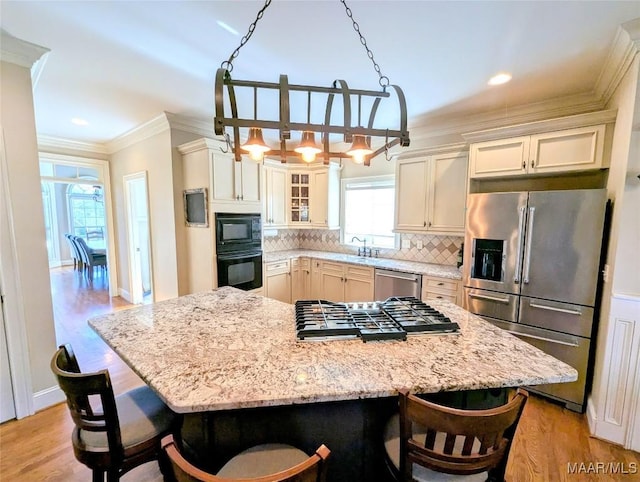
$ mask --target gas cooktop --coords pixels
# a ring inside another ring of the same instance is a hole
[[[408,334],[459,333],[459,325],[438,311],[414,297],[391,297],[384,301],[361,303],[337,303],[324,300],[302,300],[295,302],[297,339],[360,338],[364,341],[379,340],[406,340]]]

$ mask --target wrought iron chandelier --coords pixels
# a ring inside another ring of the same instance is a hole
[[[289,84],[287,75],[281,74],[278,83],[232,79],[233,62],[254,32],[258,21],[262,18],[272,0],[265,0],[265,5],[260,10],[239,45],[227,60],[222,63],[216,74],[215,85],[215,114],[214,127],[215,135],[224,135],[228,148],[226,152],[232,151],[236,161],[241,161],[242,154],[249,154],[252,159],[262,160],[265,155],[279,157],[284,164],[288,157],[299,157],[306,162],[312,162],[319,158],[327,165],[331,159],[351,158],[356,163],[370,165],[370,160],[384,152],[389,160],[389,148],[399,144],[403,147],[409,146],[410,141],[407,126],[407,114],[405,97],[400,87],[390,84],[388,77],[383,75],[345,0],[340,0],[378,75],[381,91],[351,89],[344,80],[336,80],[328,87]],[[399,108],[399,129],[382,129],[374,127],[375,117],[382,100],[390,97],[389,88],[395,92]],[[258,91],[265,90],[279,90],[279,119],[259,119],[257,113]],[[291,122],[289,92],[307,92],[307,122]],[[239,118],[236,88],[253,88],[253,119]],[[321,95],[326,99],[324,123],[311,123],[311,106],[312,94]],[[263,138],[263,129],[277,130],[279,134],[279,147],[268,146]],[[332,109],[335,97],[341,100],[343,112],[342,124],[332,123]],[[342,135],[345,143],[352,145],[347,150],[336,150],[330,143],[330,134]],[[288,145],[292,131],[300,132],[301,140],[293,149]],[[366,127],[361,124],[363,100],[368,101],[368,122]],[[352,99],[357,101],[357,124],[352,126]],[[249,128],[248,138],[244,145],[240,143],[240,128]],[[378,138],[384,141],[383,145],[373,151],[371,138]],[[225,103],[229,104],[231,116],[227,117],[224,110]],[[320,133],[320,145],[316,144],[315,133]],[[233,141],[226,130],[227,126],[232,129]]]

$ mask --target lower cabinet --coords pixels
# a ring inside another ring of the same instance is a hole
[[[291,303],[291,276],[290,261],[288,260],[266,263],[265,262],[264,291],[266,297],[275,299],[287,303]]]
[[[294,303],[298,300],[310,299],[311,295],[311,262],[310,258],[300,257],[302,258],[295,258],[291,260],[291,303]]]
[[[328,261],[319,261],[320,275],[320,291],[322,299],[335,302],[359,302],[374,301],[374,269],[370,267],[358,266]]]
[[[429,298],[444,299],[460,306],[462,306],[462,302],[461,281],[452,279],[433,276],[423,275],[422,284],[422,300],[425,301]]]

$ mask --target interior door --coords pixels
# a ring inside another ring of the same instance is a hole
[[[529,198],[526,239],[523,266],[522,295],[588,306],[593,306],[595,301],[606,204],[606,191],[602,189],[594,190],[582,190],[550,191],[531,192]]]

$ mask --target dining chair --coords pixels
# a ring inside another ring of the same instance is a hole
[[[74,235],[74,240],[77,245],[83,260],[85,271],[90,278],[92,278],[94,267],[98,266],[106,268],[107,264],[106,254],[98,252],[88,246],[84,239]]]
[[[508,457],[518,423],[529,394],[519,388],[514,397],[504,405],[495,408],[480,410],[464,410],[446,407],[421,399],[405,390],[399,390],[399,412],[391,417],[385,428],[384,441],[387,464],[395,478],[400,481],[478,481],[503,482]]]
[[[73,235],[67,232],[64,236],[67,240],[69,244],[74,264],[74,270],[76,269],[81,270],[83,267],[83,263],[82,258],[80,254],[79,249],[73,239]]]
[[[123,474],[140,465],[158,459],[162,473],[166,473],[167,465],[162,462],[161,438],[173,428],[179,419],[155,394],[148,386],[137,387],[115,398],[108,370],[91,373],[81,373],[76,357],[70,345],[66,344],[59,347],[51,362],[51,368],[57,379],[60,387],[66,395],[67,404],[75,426],[72,433],[72,443],[76,459],[91,469],[93,482],[103,482],[106,473],[108,482],[118,481]]]
[[[289,445],[281,444],[269,444],[257,445],[242,452],[231,459],[214,475],[198,468],[185,459],[179,449],[172,435],[167,435],[162,440],[162,447],[167,455],[177,482],[324,482],[326,478],[326,463],[331,451],[322,444],[311,457],[301,450]]]

